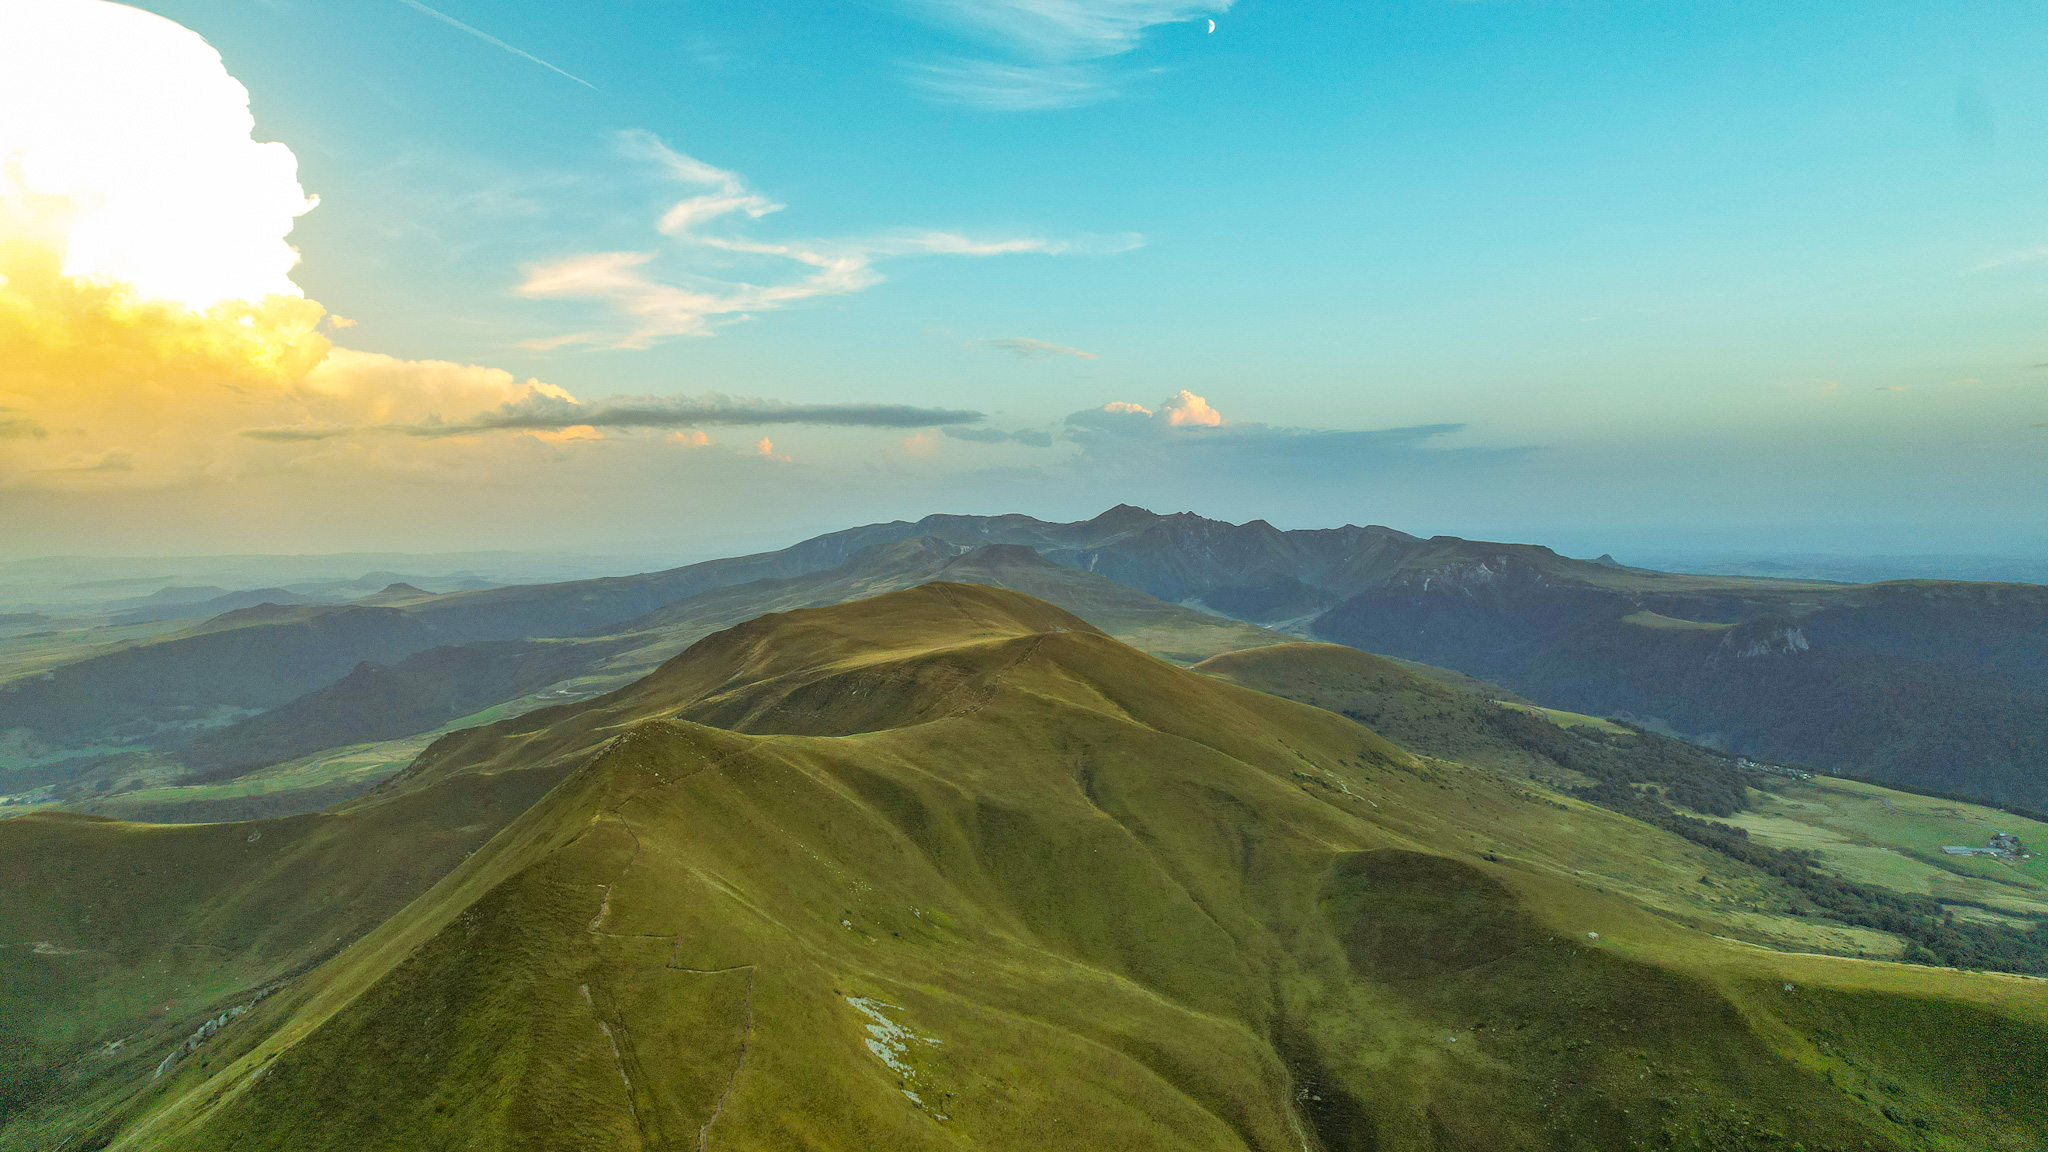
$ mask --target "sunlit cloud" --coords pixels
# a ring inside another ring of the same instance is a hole
[[[482,480],[632,429],[678,430],[692,447],[709,443],[698,425],[785,424],[926,428],[979,421],[979,412],[879,404],[805,405],[733,397],[615,397],[585,405],[560,387],[479,365],[399,358],[335,346],[326,333],[352,326],[303,295],[288,275],[298,256],[286,241],[296,218],[316,203],[297,184],[295,158],[283,144],[254,142],[247,93],[203,39],[162,17],[97,0],[48,0],[30,5],[0,5],[0,489],[142,489],[233,481],[287,470]],[[1008,243],[910,236],[873,250],[1006,251]],[[737,179],[670,153],[669,161],[722,196]],[[687,208],[683,218],[773,210],[742,192],[720,209]]]
[[[992,50],[996,57],[960,57],[912,66],[910,82],[939,101],[995,111],[1029,111],[1068,108],[1095,103],[1118,95],[1132,74],[1105,63],[1138,47],[1151,30],[1162,25],[1194,21],[1227,13],[1234,0],[909,0],[912,11]]]
[[[255,142],[247,90],[227,73],[218,52],[193,31],[146,11],[96,0],[41,0],[0,5],[0,196],[9,212],[0,225],[17,243],[34,234],[59,253],[64,276],[127,287],[136,295],[201,309],[224,300],[301,294],[288,275],[299,257],[286,239],[296,219],[318,203],[298,183],[296,158],[284,144]]]
[[[654,229],[675,243],[673,249],[582,253],[530,265],[517,292],[527,298],[578,301],[599,305],[607,322],[603,327],[527,340],[523,345],[538,352],[579,345],[642,349],[671,338],[709,335],[721,325],[816,298],[849,295],[881,283],[880,261],[913,256],[990,256],[1124,251],[1139,244],[1135,236],[1077,242],[1037,237],[977,237],[941,230],[902,230],[864,238],[766,241],[711,227],[755,220],[783,210],[783,205],[749,188],[741,176],[678,152],[649,133],[629,132],[620,134],[620,146],[630,157],[652,164],[675,183],[699,190],[675,202],[659,216]],[[698,267],[660,275],[652,267],[666,255],[671,263],[714,254],[719,265],[745,260],[766,273],[761,283],[715,278]]]
[[[1173,427],[1215,427],[1223,424],[1223,417],[1204,398],[1186,390],[1181,390],[1163,405],[1159,413]]]
[[[1339,475],[1368,473],[1397,465],[1410,469],[1483,464],[1526,453],[1527,449],[1443,447],[1437,442],[1465,430],[1462,424],[1433,424],[1369,430],[1343,430],[1279,427],[1258,422],[1228,419],[1203,397],[1183,389],[1153,409],[1130,401],[1117,401],[1068,415],[1063,436],[1079,450],[1072,464],[1091,473],[1131,473],[1155,477],[1180,473],[1212,479],[1226,470],[1269,476],[1311,474],[1325,481]]]
[[[1183,389],[1162,403],[1156,411],[1134,402],[1116,401],[1068,417],[1067,424],[1076,426],[1132,429],[1154,425],[1168,429],[1198,429],[1220,427],[1224,422],[1222,415],[1203,397]]]

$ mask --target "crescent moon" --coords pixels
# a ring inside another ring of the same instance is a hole
[[[1207,29],[1208,33],[1213,34],[1216,29],[1216,23],[1213,19],[1209,19],[1207,23],[1208,25]]]

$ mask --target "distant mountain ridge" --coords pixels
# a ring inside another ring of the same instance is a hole
[[[966,563],[917,540],[980,553],[1003,570],[942,578],[1027,582],[1019,588],[1073,607],[1072,596],[1135,620],[1150,612],[1170,634],[1190,621],[1051,578],[1057,570],[1082,572],[1175,606],[1470,673],[1549,705],[1598,714],[1622,714],[1736,751],[2037,806],[2048,799],[2048,589],[2033,585],[1906,581],[1869,585],[1755,577],[1672,574],[1564,556],[1539,545],[1416,536],[1379,525],[1283,530],[1261,520],[1240,524],[1120,505],[1084,522],[1058,523],[1023,515],[939,515],[853,527],[773,551],[638,575],[438,594],[391,587],[355,605],[245,607],[171,636],[0,686],[0,731],[23,727],[47,738],[82,739],[107,731],[196,722],[209,705],[261,711],[333,684],[365,660],[388,666],[430,649],[486,642],[644,634],[635,668],[647,669],[695,637],[761,612],[828,603],[935,578],[946,563]],[[912,550],[872,570],[825,574],[899,544]]]

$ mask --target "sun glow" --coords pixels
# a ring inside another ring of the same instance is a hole
[[[408,475],[430,467],[476,473],[478,448],[387,435],[351,440],[361,429],[453,419],[538,395],[567,399],[559,389],[494,369],[436,361],[408,361],[334,346],[320,329],[351,326],[302,294],[289,275],[299,255],[286,241],[297,218],[316,204],[298,184],[296,159],[284,144],[255,142],[248,93],[204,39],[167,19],[103,0],[0,0],[0,487],[83,489],[158,487],[286,469],[379,467]]]
[[[296,158],[284,144],[255,142],[248,91],[228,73],[218,52],[197,34],[163,17],[101,0],[42,0],[0,5],[0,198],[8,202],[10,230],[29,230],[62,253],[62,272],[74,278],[128,286],[136,295],[202,309],[222,301],[302,294],[289,275],[299,256],[285,240],[297,219],[317,203],[299,186]]]

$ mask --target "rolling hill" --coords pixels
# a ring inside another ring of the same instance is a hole
[[[189,729],[171,725],[197,711],[187,700],[196,692],[217,691],[242,708],[307,680],[276,667],[304,639],[298,663],[328,674],[340,660],[361,650],[354,634],[335,624],[402,619],[410,628],[399,642],[376,650],[404,653],[438,632],[406,609],[435,597],[403,586],[378,594],[385,607],[314,610],[271,607],[233,614],[194,634],[101,657],[61,673],[63,686],[82,711],[68,726],[43,729],[49,738],[105,738],[116,720],[150,716],[166,722],[150,746],[189,769],[196,799],[211,784],[324,750],[424,733],[498,705],[524,700],[530,706],[596,694],[630,682],[705,635],[770,611],[832,604],[937,580],[978,583],[1030,592],[1070,609],[1141,649],[1183,662],[1284,638],[1268,629],[1158,600],[1092,573],[1059,567],[1020,546],[967,547],[923,536],[865,548],[835,567],[808,576],[750,581],[696,594],[598,636],[439,645],[389,661],[366,659],[338,679],[233,723]],[[242,682],[219,676],[180,687],[176,707],[159,700],[166,666],[229,664],[214,649],[240,654]],[[68,717],[29,686],[17,690],[22,716]],[[329,786],[308,780],[310,808],[334,802]],[[125,760],[87,761],[87,770],[116,768]],[[156,800],[155,811],[174,812],[178,800]],[[217,807],[202,802],[192,810],[204,819]]]
[[[1349,718],[1149,658],[1047,602],[987,586],[937,582],[852,603],[765,616],[707,637],[638,682],[604,696],[449,735],[372,795],[330,813],[245,824],[148,827],[57,814],[0,822],[0,855],[33,864],[0,880],[0,940],[33,942],[0,950],[7,1072],[0,1147],[144,1149],[608,1148],[1567,1149],[1589,1148],[2028,1149],[2048,1138],[2048,985],[2022,979],[1756,947],[1777,931],[1851,951],[1857,938],[1780,911],[1790,891],[1771,874],[1503,767],[1407,751]]]

